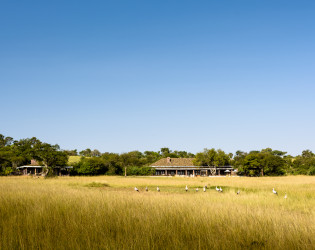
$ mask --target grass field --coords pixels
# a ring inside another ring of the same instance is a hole
[[[71,164],[79,162],[81,158],[81,156],[69,156],[68,160],[68,164],[70,164],[71,166]]]
[[[64,177],[49,179],[26,177],[0,177],[0,249],[167,249],[309,249],[315,249],[315,177],[302,176],[251,178],[226,177],[216,178],[134,177]],[[223,193],[215,192],[215,186],[222,186]],[[273,186],[279,192],[278,197],[272,193]],[[203,185],[209,186],[206,193],[202,192]],[[134,191],[135,185],[140,189],[140,194]],[[190,189],[186,194],[184,189],[187,184]],[[160,194],[155,190],[158,185],[161,190]],[[238,189],[242,190],[239,196],[235,194]],[[149,186],[149,192],[144,191],[145,186]],[[283,199],[285,191],[289,198]],[[199,193],[195,192],[195,187],[199,187]]]

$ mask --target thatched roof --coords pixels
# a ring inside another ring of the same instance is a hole
[[[152,164],[150,165],[153,166],[194,166],[193,162],[194,158],[170,158],[169,157],[170,161],[168,161],[168,158],[163,158]]]

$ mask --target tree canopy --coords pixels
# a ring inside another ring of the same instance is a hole
[[[249,176],[260,176],[264,175],[271,176],[290,174],[296,174],[315,175],[315,154],[310,150],[305,150],[299,155],[294,157],[283,151],[267,148],[260,150],[255,150],[248,152],[236,151],[234,155],[231,153],[227,153],[220,149],[205,149],[195,155],[191,152],[172,150],[166,146],[157,151],[147,151],[141,152],[136,150],[119,154],[107,152],[102,153],[97,149],[92,150],[88,148],[79,152],[79,155],[77,149],[67,150],[61,150],[58,144],[52,145],[41,141],[35,137],[17,140],[0,134],[0,175],[7,175],[15,172],[18,166],[30,164],[31,159],[37,160],[41,165],[46,167],[46,173],[53,174],[53,169],[57,166],[61,167],[68,165],[68,156],[82,156],[78,162],[72,163],[73,167],[71,174],[76,175],[98,175],[102,174],[111,175],[116,175],[123,174],[125,168],[128,175],[144,175],[153,173],[154,169],[150,168],[150,165],[162,158],[170,157],[173,158],[194,158],[193,162],[197,166],[202,166],[217,167],[231,165],[238,170],[238,174]]]

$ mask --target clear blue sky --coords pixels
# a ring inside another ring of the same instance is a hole
[[[264,1],[258,0],[200,1],[12,1],[1,0],[0,5],[0,75],[1,97],[0,133],[17,139],[35,136],[43,141],[59,145],[64,149],[75,149],[96,148],[103,152],[124,152],[132,150],[158,150],[162,147],[199,153],[204,148],[220,148],[228,152],[245,151],[269,147],[287,151],[292,155],[300,154],[303,149],[315,150],[315,1]]]

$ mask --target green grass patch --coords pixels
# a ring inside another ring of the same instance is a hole
[[[78,163],[80,161],[81,157],[82,156],[69,156],[68,160],[68,164],[70,165],[74,163]]]

